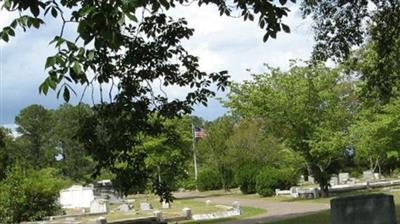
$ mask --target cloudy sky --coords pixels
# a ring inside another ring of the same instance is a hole
[[[188,7],[181,7],[168,12],[175,17],[186,17],[190,27],[195,28],[195,34],[192,39],[185,41],[184,45],[191,53],[200,57],[200,64],[202,69],[209,72],[228,70],[233,80],[239,82],[250,78],[250,73],[245,70],[250,69],[253,74],[265,71],[264,65],[265,63],[287,69],[289,65],[289,59],[307,59],[310,55],[313,44],[312,28],[310,20],[303,20],[300,13],[295,5],[290,5],[291,11],[290,15],[285,22],[290,25],[292,30],[291,34],[279,33],[277,40],[270,40],[266,43],[261,42],[264,32],[258,28],[256,22],[244,22],[240,19],[220,17],[216,8],[212,6],[205,6],[200,8],[195,4]],[[15,117],[21,109],[31,104],[41,104],[48,108],[55,108],[64,101],[57,99],[53,92],[46,96],[38,94],[38,87],[46,76],[44,69],[44,63],[47,57],[54,53],[53,47],[48,45],[50,41],[59,31],[59,23],[55,21],[48,21],[44,27],[39,30],[30,30],[25,33],[17,31],[17,37],[12,39],[9,43],[0,42],[0,125],[12,126]],[[211,121],[227,111],[215,100],[211,100],[208,108],[201,106],[196,107],[195,114]],[[0,28],[9,24],[14,15],[0,10]],[[169,97],[178,97],[185,94],[184,90],[167,89]],[[74,36],[75,27],[70,27],[67,31],[68,35]],[[79,101],[79,96],[71,100],[73,104]],[[225,93],[218,93],[223,97]]]

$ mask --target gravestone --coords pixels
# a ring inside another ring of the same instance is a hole
[[[207,206],[210,206],[212,202],[211,200],[207,200],[206,203]]]
[[[380,177],[379,173],[374,173],[373,176],[374,174],[374,179],[380,179]]]
[[[132,210],[130,205],[126,203],[123,204],[119,206],[119,210],[122,212],[130,212]]]
[[[313,176],[308,176],[308,182],[314,184],[315,182],[315,180]]]
[[[301,175],[299,179],[300,184],[301,183],[304,183],[305,181],[304,175]]]
[[[338,177],[339,183],[340,184],[345,184],[349,181],[350,177],[349,173],[339,173]]]
[[[143,211],[147,211],[152,209],[152,208],[151,204],[146,202],[142,202],[141,204],[140,202],[140,209]]]
[[[104,217],[99,217],[98,219],[97,217],[96,224],[107,224],[107,219]]]
[[[363,179],[366,180],[372,180],[374,179],[374,175],[372,171],[368,170],[367,171],[363,171]]]
[[[191,219],[192,217],[192,212],[190,208],[183,208],[182,211],[182,216],[186,219]]]
[[[74,185],[69,188],[61,190],[60,193],[59,202],[62,208],[68,209],[85,208],[89,208],[91,204],[91,203],[94,199],[94,193],[92,188],[90,187],[84,187],[81,185]]]
[[[338,177],[331,177],[330,182],[329,182],[331,186],[335,186],[339,184],[339,182]]]
[[[369,195],[365,195],[345,197],[333,199],[331,201],[331,224],[397,224],[393,196],[384,194],[371,194]]]
[[[153,213],[153,214],[158,220],[161,219],[162,215],[161,211],[155,210]]]
[[[234,201],[232,204],[233,209],[235,210],[239,210],[240,212],[240,203],[238,201]]]
[[[109,211],[109,205],[108,200],[102,199],[96,199],[92,201],[90,207],[90,213],[94,214],[101,213],[108,213]]]
[[[165,209],[170,209],[171,207],[170,203],[166,202],[162,202],[162,208]]]
[[[295,198],[298,198],[299,196],[298,191],[298,187],[291,187],[290,190],[290,195]]]

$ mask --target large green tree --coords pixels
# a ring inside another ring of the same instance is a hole
[[[53,124],[51,112],[46,109],[42,106],[34,104],[23,109],[20,112],[15,118],[15,122],[18,126],[17,131],[21,134],[20,138],[20,142],[24,142],[27,148],[29,153],[25,156],[27,160],[26,161],[34,167],[37,168],[42,168],[55,165],[54,164],[56,152],[55,148],[51,146],[48,141],[50,137],[51,133],[51,128]]]
[[[207,128],[207,133],[205,137],[198,142],[197,147],[203,167],[207,167],[215,170],[220,178],[224,190],[228,190],[232,186],[233,178],[232,168],[233,162],[233,155],[229,146],[229,139],[233,133],[233,129],[235,121],[232,117],[228,116],[224,116],[211,123]]]
[[[5,178],[6,171],[7,169],[11,164],[10,151],[9,146],[12,141],[13,141],[11,135],[10,131],[8,129],[1,127],[0,128],[0,181]]]
[[[226,71],[208,74],[199,70],[198,58],[192,55],[182,47],[181,40],[193,36],[193,30],[187,27],[185,19],[174,20],[162,13],[171,8],[191,3],[191,0],[113,0],[107,1],[85,0],[34,0],[30,1],[14,0],[4,0],[3,9],[10,11],[18,11],[19,17],[1,31],[0,36],[4,41],[8,41],[18,27],[25,29],[33,27],[40,28],[48,17],[58,18],[61,22],[60,32],[51,42],[57,50],[56,54],[48,58],[45,65],[49,75],[40,87],[40,92],[47,93],[50,88],[56,90],[68,101],[74,92],[73,85],[78,84],[91,87],[95,81],[99,83],[100,92],[103,93],[102,84],[109,83],[118,90],[116,96],[109,99],[113,103],[97,106],[98,113],[105,115],[111,111],[110,119],[117,118],[135,126],[116,129],[105,130],[106,133],[116,132],[118,136],[137,135],[144,131],[151,133],[154,126],[148,124],[148,118],[155,113],[165,117],[190,112],[194,103],[207,103],[207,97],[215,94],[209,90],[212,83],[223,89],[227,82]],[[371,15],[368,10],[368,1],[332,1],[302,1],[302,9],[306,15],[311,14],[316,22],[317,49],[339,52],[339,56],[346,55],[352,45],[362,43],[361,21]],[[259,26],[265,30],[264,41],[271,37],[275,38],[279,31],[290,32],[290,28],[283,21],[289,12],[287,0],[274,1],[250,0],[229,2],[224,0],[197,0],[198,6],[212,4],[217,6],[221,15],[238,15],[245,20],[257,20]],[[191,90],[184,99],[169,99],[163,94],[154,94],[151,87],[153,82],[160,82],[160,86],[190,86]],[[395,14],[389,13],[391,8],[398,8],[398,2],[394,0],[371,1],[378,7],[372,13],[387,15],[386,18],[374,17],[378,21],[384,21],[387,26]],[[133,146],[120,144],[110,145],[96,157],[106,160],[97,163],[101,166],[108,166],[113,159],[105,156],[113,156],[126,151]],[[77,26],[76,38],[68,39],[64,35],[65,27],[71,23]],[[384,82],[385,77],[381,73],[371,85]],[[137,144],[137,142],[126,139],[117,138],[123,143]],[[380,46],[389,46],[383,39],[379,39]],[[397,34],[395,29],[391,34]]]
[[[384,163],[389,163],[393,160],[398,161],[400,152],[399,150],[400,144],[398,140],[400,136],[400,128],[399,120],[400,104],[398,99],[383,106],[371,108],[363,108],[357,117],[356,122],[352,125],[351,132],[351,140],[355,147],[355,157],[360,165],[365,165],[373,172],[378,170],[381,175]]]
[[[337,163],[344,154],[346,147],[344,137],[347,133],[347,129],[350,123],[354,108],[354,96],[352,84],[341,76],[340,69],[331,69],[321,65],[304,67],[294,66],[287,72],[283,72],[278,69],[273,69],[265,74],[255,75],[253,81],[247,81],[242,84],[234,84],[227,103],[233,112],[245,117],[263,118],[269,122],[269,130],[287,146],[302,154],[306,161],[311,172],[319,183],[323,193],[327,193],[330,175],[338,170]]]
[[[77,135],[80,126],[80,122],[91,115],[91,110],[88,105],[82,104],[75,106],[64,104],[52,112],[52,118],[54,123],[50,130],[51,130],[51,135],[48,142],[56,151],[58,161],[55,166],[61,170],[64,176],[76,181],[81,182],[89,181],[95,164],[93,160],[85,149],[83,145],[79,140]]]
[[[397,60],[400,54],[399,48],[400,40],[398,33],[400,32],[400,2],[397,0],[373,0],[369,1],[365,0],[357,1],[346,0],[342,1],[336,0],[329,0],[327,1],[303,1],[302,6],[302,10],[305,15],[309,15],[313,18],[316,44],[314,48],[313,57],[317,61],[321,60],[324,61],[330,58],[337,60],[347,59],[352,53],[352,49],[356,46],[367,44],[369,49],[355,59],[359,61],[369,61],[369,63],[360,63],[359,71],[361,79],[365,80],[364,93],[369,97],[374,96],[385,103],[393,96],[398,96],[398,88],[400,80],[399,67]]]

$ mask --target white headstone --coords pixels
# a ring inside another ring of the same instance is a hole
[[[154,212],[153,210],[153,214],[157,219],[161,219],[162,215],[161,211],[155,210]]]
[[[299,196],[298,191],[298,187],[291,187],[290,190],[290,195],[295,198],[298,198]]]
[[[234,201],[232,204],[233,208],[237,210],[240,210],[240,203],[238,201]]]
[[[207,206],[211,205],[212,201],[211,200],[207,200],[206,202]]]
[[[338,177],[331,177],[330,182],[329,182],[331,186],[335,186],[339,184]]]
[[[74,185],[69,188],[61,190],[60,193],[59,202],[62,208],[66,209],[70,208],[74,209],[75,208],[88,208],[91,206],[91,202],[94,200],[94,196],[93,189],[89,187],[84,187],[80,185]]]
[[[371,180],[374,179],[374,175],[372,171],[368,170],[367,171],[363,171],[363,179],[367,180]]]
[[[374,179],[380,179],[380,177],[379,173],[374,173],[373,176],[374,174]]]
[[[182,216],[186,219],[191,219],[192,215],[192,212],[190,208],[183,208],[182,211]]]
[[[102,199],[96,199],[92,201],[90,207],[90,213],[94,214],[101,213],[108,213],[109,211],[109,204],[108,200]]]
[[[119,210],[122,212],[130,212],[132,210],[130,205],[126,203],[124,203],[119,206]]]
[[[309,183],[313,183],[314,185],[315,181],[313,176],[308,176],[308,181]]]
[[[104,217],[101,216],[97,218],[96,223],[97,224],[107,224],[107,219]]]
[[[170,209],[171,207],[170,203],[166,202],[162,202],[162,208],[165,209]]]
[[[349,181],[350,177],[349,173],[339,173],[338,177],[339,179],[339,184],[345,184]]]
[[[146,202],[142,202],[141,204],[140,202],[140,209],[143,211],[147,211],[152,209],[152,207],[150,203]]]

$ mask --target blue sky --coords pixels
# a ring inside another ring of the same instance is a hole
[[[250,78],[250,74],[247,69],[254,73],[265,72],[264,63],[287,69],[289,65],[289,59],[308,59],[314,44],[310,19],[303,20],[297,6],[290,5],[291,11],[290,16],[284,21],[290,25],[292,30],[291,34],[279,34],[277,40],[270,40],[266,43],[261,42],[264,32],[258,28],[256,22],[244,22],[240,19],[220,17],[216,8],[212,6],[205,6],[200,8],[194,3],[192,6],[178,8],[167,12],[174,17],[184,17],[189,21],[189,26],[195,28],[195,34],[193,38],[184,42],[184,46],[193,54],[199,56],[201,68],[208,72],[227,70],[234,81],[241,82]],[[46,76],[44,65],[46,58],[54,52],[53,47],[48,45],[51,40],[59,31],[59,23],[55,21],[48,21],[44,27],[39,30],[30,30],[25,33],[17,31],[17,37],[12,39],[9,43],[0,42],[0,125],[12,127],[15,117],[21,109],[32,104],[41,104],[48,108],[55,108],[64,101],[57,99],[53,92],[45,96],[39,94],[38,87]],[[223,115],[226,111],[217,100],[211,99],[208,107],[196,106],[194,114],[209,120],[213,120],[219,116]],[[14,15],[0,10],[0,28],[9,24]],[[185,95],[185,89],[173,88],[167,88],[168,97],[181,97]],[[75,35],[75,27],[68,27],[67,34],[71,36]],[[79,97],[74,97],[71,102],[72,104],[79,102]],[[219,93],[220,98],[226,93]],[[83,88],[77,88],[78,92]],[[87,96],[86,101],[90,103]]]

